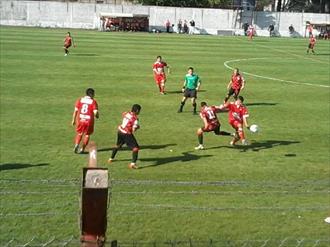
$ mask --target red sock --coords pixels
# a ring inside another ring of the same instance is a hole
[[[83,148],[85,148],[88,144],[90,136],[89,135],[85,135],[83,142]]]
[[[238,130],[238,134],[239,134],[241,140],[244,140],[245,138],[245,136],[243,130]]]
[[[78,145],[80,144],[78,143],[80,143],[82,138],[82,134],[77,134],[75,138],[75,144]]]

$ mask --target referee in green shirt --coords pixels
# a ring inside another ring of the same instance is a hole
[[[186,74],[185,79],[183,86],[182,91],[184,94],[183,98],[182,98],[180,107],[178,111],[178,113],[181,113],[183,110],[184,105],[187,98],[191,98],[191,100],[193,107],[193,114],[196,115],[197,113],[196,109],[196,105],[197,91],[199,90],[201,83],[201,81],[198,75],[194,73],[194,69],[191,67],[189,67],[188,70],[188,74]]]

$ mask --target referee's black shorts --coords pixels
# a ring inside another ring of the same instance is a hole
[[[184,97],[189,98],[197,98],[197,90],[195,89],[190,89],[186,88],[184,92]]]

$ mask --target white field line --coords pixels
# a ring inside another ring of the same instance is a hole
[[[286,80],[270,77],[259,75],[242,71],[244,74],[259,78],[266,79],[270,80],[283,82],[300,85],[312,86],[317,87],[330,88],[330,86],[326,85],[318,84],[314,84],[302,82],[298,82],[294,81]],[[270,59],[268,58],[248,58],[244,59],[239,59],[229,60],[224,62],[224,66],[229,69],[232,70],[235,68],[228,65],[229,64],[235,62],[248,61],[253,60],[257,60]]]

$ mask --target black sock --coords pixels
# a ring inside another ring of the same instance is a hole
[[[196,108],[197,104],[195,103],[193,103],[193,108],[195,114],[196,112]]]
[[[118,148],[116,147],[117,148],[113,148],[112,152],[111,159],[114,159],[116,155],[117,151],[118,153]]]
[[[136,162],[138,158],[138,151],[133,151],[132,154],[132,163],[136,163]]]
[[[203,135],[198,135],[198,140],[200,145],[204,144],[203,143]]]
[[[231,134],[231,133],[224,131],[220,131],[218,135],[230,136]]]
[[[183,103],[182,101],[179,109],[179,111],[182,111],[185,104],[184,100]]]

